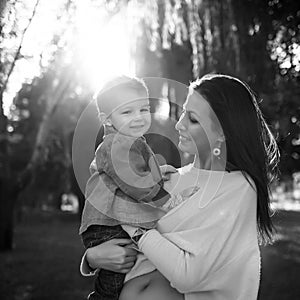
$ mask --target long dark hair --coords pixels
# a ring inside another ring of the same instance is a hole
[[[250,175],[255,184],[257,193],[257,222],[260,242],[265,243],[271,242],[274,229],[271,219],[270,200],[270,182],[277,177],[278,169],[279,151],[275,140],[270,130],[265,121],[258,104],[256,95],[247,84],[236,78],[225,75],[215,75],[209,74],[191,83],[190,88],[196,91],[200,94],[207,100],[217,117],[222,127],[226,142],[227,160],[226,164],[233,166],[237,169],[242,171],[248,181],[247,175]]]

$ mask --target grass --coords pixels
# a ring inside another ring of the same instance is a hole
[[[60,213],[35,212],[24,216],[23,220],[16,226],[15,235],[15,251],[0,254],[0,295],[2,300],[81,300],[85,298],[92,286],[93,279],[82,277],[79,273],[79,264],[83,249],[80,239],[77,233],[79,224],[78,216]],[[259,300],[288,300],[300,299],[300,288],[299,284],[300,264],[300,213],[292,212],[279,212],[274,219],[278,230],[277,242],[273,245],[262,248],[262,277]]]
[[[276,241],[273,245],[261,248],[262,260],[262,274],[260,294],[259,300],[293,300],[300,299],[300,287],[299,283],[300,265],[300,212],[296,212],[278,211],[274,217],[274,221],[277,230]]]
[[[85,298],[89,290],[92,286],[92,279],[83,277],[79,274],[79,265],[81,256],[83,252],[83,247],[80,239],[77,233],[79,224],[78,216],[59,213],[36,213],[25,216],[23,221],[17,225],[15,235],[15,250],[10,253],[0,253],[0,259],[1,263],[0,268],[0,295],[2,300],[72,300],[81,300]]]

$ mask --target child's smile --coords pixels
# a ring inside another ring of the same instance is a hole
[[[114,127],[121,133],[130,136],[135,137],[139,137],[145,134],[150,127],[151,123],[151,117],[149,103],[148,98],[144,99],[141,99],[133,101],[118,108],[112,113],[110,119]]]

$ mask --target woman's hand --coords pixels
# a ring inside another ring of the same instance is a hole
[[[120,273],[128,273],[133,266],[136,260],[137,252],[135,249],[131,248],[134,245],[130,239],[113,239],[108,241],[94,247],[87,249],[86,258],[88,262],[90,267],[95,269],[100,268]]]
[[[174,167],[171,165],[163,165],[161,166],[160,167],[160,172],[161,170],[163,180],[166,181],[170,180],[170,175],[173,173],[175,173],[179,171]]]

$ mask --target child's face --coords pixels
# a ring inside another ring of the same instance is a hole
[[[123,95],[125,104],[118,108],[113,111],[109,119],[110,119],[113,126],[122,134],[134,137],[139,137],[145,134],[148,130],[151,124],[151,118],[149,102],[148,98],[146,93],[139,93],[135,91],[124,91]],[[132,99],[139,99],[137,100],[129,101]]]

